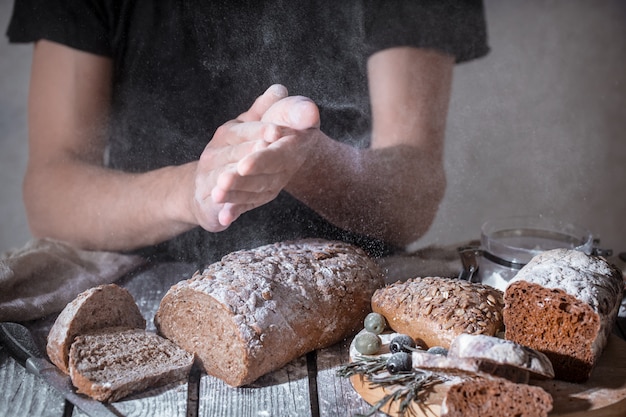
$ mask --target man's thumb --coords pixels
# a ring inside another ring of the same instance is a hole
[[[277,125],[289,127],[298,130],[303,130],[320,126],[320,119],[319,110],[316,104],[311,100],[302,96],[291,96],[283,99],[273,104],[262,116],[261,121],[273,123]]]

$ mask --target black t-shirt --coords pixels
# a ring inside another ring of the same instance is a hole
[[[369,145],[370,114],[365,61],[373,52],[395,46],[412,46],[436,49],[452,55],[460,62],[480,57],[488,52],[484,13],[481,1],[442,0],[422,1],[299,1],[285,0],[263,1],[189,1],[88,0],[78,1],[48,0],[17,0],[7,34],[11,42],[30,42],[47,39],[81,50],[113,58],[114,65],[113,91],[107,164],[112,168],[132,172],[140,172],[197,159],[218,126],[249,108],[254,99],[273,83],[285,84],[290,93],[311,97],[320,108],[322,130],[332,138],[359,147]],[[284,191],[271,203],[244,214],[226,232],[210,233],[198,228],[149,250],[180,259],[210,262],[233,250],[299,237],[320,237],[343,240],[358,244],[374,255],[382,255],[394,249],[385,243],[338,229]]]

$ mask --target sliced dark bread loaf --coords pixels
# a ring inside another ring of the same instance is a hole
[[[607,342],[615,322],[623,295],[624,284],[621,272],[601,257],[591,256],[577,250],[555,249],[536,255],[510,282],[504,294],[505,307],[503,313],[506,330],[506,338],[543,352],[552,361],[557,379],[573,382],[582,382],[588,379]]]
[[[124,327],[145,329],[146,322],[132,296],[126,289],[113,284],[109,284],[88,289],[80,294],[64,308],[57,318],[49,333],[46,347],[49,358],[57,367],[68,374],[68,357],[71,344],[77,335],[108,327]]]
[[[109,328],[77,336],[70,349],[69,366],[71,379],[78,392],[85,394],[97,400],[112,402],[135,392],[139,392],[151,387],[159,386],[185,379],[193,363],[193,355],[181,349],[170,341],[155,334],[138,329],[116,328]]]
[[[47,352],[51,360],[61,369],[68,373],[78,391],[101,401],[114,401],[134,392],[184,379],[194,362],[194,355],[185,351],[166,339],[145,330],[145,321],[131,294],[125,289],[114,284],[109,284],[90,289],[78,295],[61,313],[54,324],[48,336]]]
[[[524,384],[514,383],[502,378],[480,378],[465,380],[450,387],[443,401],[440,411],[440,417],[547,417],[553,406],[552,396],[540,387]]]

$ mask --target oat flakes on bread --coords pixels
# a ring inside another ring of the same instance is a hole
[[[555,370],[556,378],[571,382],[583,382],[587,380],[604,349],[615,323],[623,295],[624,285],[621,272],[602,257],[591,256],[577,250],[555,249],[536,255],[509,283],[504,295],[505,305],[503,312],[506,329],[506,338],[543,352],[550,358]]]
[[[306,239],[262,246],[255,249],[231,253],[188,279],[174,285],[163,298],[155,318],[155,323],[159,332],[187,350],[195,353],[207,373],[221,379],[231,386],[245,385],[310,351],[328,346],[354,334],[361,329],[364,317],[371,311],[370,300],[374,291],[384,283],[379,267],[363,250],[349,244],[315,239]]]
[[[407,334],[415,339],[422,339],[428,347],[439,346],[448,348],[453,339],[461,333],[494,335],[503,330],[502,312],[503,300],[502,291],[486,285],[451,278],[433,277],[425,277],[396,282],[376,291],[371,300],[372,310],[383,315],[392,329],[397,332]]]
[[[80,294],[62,310],[49,332],[46,349],[50,359],[59,369],[69,374],[68,363],[69,351],[74,338],[80,334],[107,327],[145,328],[146,322],[132,296],[126,289],[114,284],[107,284],[88,289]]]

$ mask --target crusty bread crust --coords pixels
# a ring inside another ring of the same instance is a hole
[[[583,382],[588,379],[607,342],[616,320],[624,289],[623,279],[619,270],[600,257],[590,256],[576,250],[556,249],[535,256],[510,282],[505,293],[504,321],[506,326],[506,338],[543,352],[549,357],[553,365],[557,379],[572,382]]]
[[[361,330],[364,316],[370,311],[370,299],[374,291],[383,285],[382,273],[376,263],[360,249],[349,244],[315,239],[284,242],[232,253],[192,277],[173,286],[164,297],[156,314],[155,323],[159,332],[185,349],[196,354],[205,371],[232,386],[246,385],[267,373],[310,351],[330,345]]]
[[[88,289],[80,294],[64,308],[57,318],[49,333],[46,348],[50,360],[65,373],[69,373],[68,366],[68,358],[71,345],[75,337],[80,334],[107,327],[124,327],[145,329],[146,322],[132,296],[127,290],[114,284],[109,284]]]
[[[396,332],[407,334],[415,339],[421,339],[428,347],[439,346],[448,348],[453,339],[461,333],[495,335],[503,329],[502,314],[503,300],[501,291],[482,284],[447,278],[435,277],[425,277],[396,282],[376,291],[371,301],[373,310],[385,316],[390,327]]]

